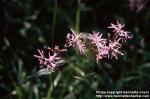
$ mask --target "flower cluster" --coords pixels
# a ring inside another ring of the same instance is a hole
[[[113,57],[117,59],[118,59],[118,55],[124,55],[120,50],[122,43],[127,42],[127,40],[132,38],[132,36],[130,32],[126,31],[123,29],[125,25],[120,24],[117,20],[117,24],[112,24],[111,22],[111,26],[107,27],[113,30],[111,35],[112,35],[113,38],[107,39],[103,38],[102,35],[103,37],[102,33],[96,32],[91,33],[93,34],[87,34],[89,35],[85,38],[88,39],[85,41],[89,41],[89,43],[85,42],[83,38],[83,34],[81,33],[77,33],[73,30],[71,28],[72,33],[68,33],[66,37],[66,44],[64,45],[65,49],[60,50],[59,47],[60,46],[55,46],[55,48],[54,49],[50,48],[47,48],[51,51],[48,53],[48,58],[45,57],[43,50],[38,50],[38,51],[40,55],[34,55],[35,57],[39,59],[40,64],[44,66],[49,70],[53,72],[55,71],[60,64],[59,61],[63,60],[62,59],[62,57],[60,57],[60,53],[63,52],[67,52],[67,50],[68,48],[77,46],[78,47],[81,54],[81,55],[85,55],[87,54],[86,47],[87,49],[86,45],[90,44],[96,57],[96,61],[98,64],[100,60],[104,58],[110,58],[112,59]],[[53,55],[50,54],[50,52],[53,53]]]

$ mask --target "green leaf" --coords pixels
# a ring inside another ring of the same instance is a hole
[[[51,74],[53,72],[46,70],[48,69],[42,69],[40,70],[36,73],[30,76],[27,76],[26,80],[20,83],[22,84],[29,80],[36,78],[40,76],[47,75]]]
[[[81,80],[82,80],[84,79],[78,76],[72,76],[75,78]]]
[[[150,63],[148,62],[149,63],[145,63],[139,66],[139,69],[148,68],[150,68]]]

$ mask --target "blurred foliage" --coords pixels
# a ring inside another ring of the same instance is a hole
[[[0,71],[0,98],[5,99],[95,99],[95,90],[149,90],[150,82],[150,38],[150,2],[147,3],[142,10],[138,12],[131,8],[128,0],[1,0],[0,3]],[[53,45],[58,45],[62,47],[64,45],[66,33],[70,32],[69,27],[72,27],[78,31],[92,32],[93,30],[102,32],[105,35],[108,31],[107,26],[112,22],[116,22],[116,20],[126,24],[126,29],[132,32],[135,38],[127,44],[124,45],[124,49],[125,56],[121,56],[119,60],[102,60],[100,64],[96,65],[94,62],[94,55],[93,57],[89,50],[89,56],[85,57],[80,55],[73,51],[70,51],[69,56],[70,64],[63,65],[64,68],[61,71],[53,73],[47,76],[41,76],[21,84],[28,76],[34,74],[40,69],[37,60],[32,57],[36,52],[38,48],[41,49],[45,46],[55,47]]]

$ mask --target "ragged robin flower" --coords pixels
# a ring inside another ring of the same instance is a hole
[[[122,46],[119,42],[119,40],[115,41],[110,40],[109,45],[108,44],[109,51],[108,58],[112,57],[111,58],[115,57],[117,60],[118,58],[119,53],[121,55],[125,55],[120,51],[119,50],[121,47]]]
[[[76,46],[79,48],[81,55],[87,54],[86,53],[85,41],[84,43],[82,39],[84,38],[82,38],[83,34],[81,33],[78,34],[76,33],[71,29],[72,33],[68,33],[66,38],[66,42],[65,46],[66,48],[71,47],[75,47]]]
[[[89,36],[87,38],[89,39],[90,43],[93,47],[93,49],[96,55],[96,62],[98,63],[102,58],[107,56],[108,52],[108,47],[106,46],[107,40],[103,38],[102,39],[102,34],[101,34],[98,32],[93,32],[93,34],[89,34]]]
[[[127,39],[132,39],[133,35],[131,35],[131,33],[127,31],[126,31],[123,29],[125,25],[123,24],[124,25],[120,24],[117,20],[117,25],[116,25],[112,23],[111,22],[111,26],[107,27],[113,29],[113,34],[114,32],[113,37],[113,39],[116,40],[120,39],[122,42],[127,42]]]
[[[98,32],[93,32],[93,34],[89,34],[89,36],[87,37],[90,41],[90,45],[91,44],[98,49],[100,49],[106,45],[106,39],[102,38],[102,34],[101,34]]]
[[[58,53],[53,53],[53,55],[51,55],[49,51],[48,56],[48,58],[46,58],[46,56],[44,54],[43,50],[39,50],[38,48],[39,55],[34,55],[34,57],[38,58],[39,61],[41,65],[44,65],[42,66],[48,69],[46,70],[49,70],[53,72],[56,70],[59,65],[59,61],[60,61],[63,59],[56,54]]]

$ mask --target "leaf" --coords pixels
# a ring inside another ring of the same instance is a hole
[[[81,80],[82,80],[84,79],[78,76],[72,76],[75,78]]]
[[[54,81],[54,86],[56,87],[57,86],[59,81],[61,77],[61,73],[58,73],[58,74]]]
[[[87,74],[87,77],[92,76],[96,73],[94,72]]]
[[[148,68],[150,68],[150,63],[148,62],[149,63],[145,63],[139,66],[139,69]]]
[[[51,74],[53,72],[46,70],[48,69],[42,69],[40,70],[36,73],[30,76],[27,76],[26,80],[20,83],[22,84],[29,80],[36,78],[40,76],[47,75]]]
[[[131,81],[139,78],[138,76],[130,76],[132,77],[128,77],[124,78],[124,81],[129,82]]]

